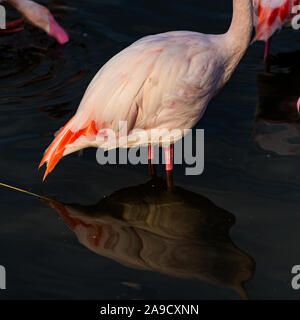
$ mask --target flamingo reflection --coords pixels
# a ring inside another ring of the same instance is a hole
[[[205,197],[178,187],[171,192],[167,190],[165,181],[158,179],[142,185],[131,187],[116,192],[105,198],[95,205],[87,206],[76,204],[69,205],[50,200],[49,205],[56,210],[84,246],[98,254],[109,258],[131,268],[154,271],[174,277],[198,280],[218,286],[235,289],[243,299],[247,297],[243,284],[251,278],[254,272],[254,260],[247,254],[238,248],[229,237],[229,230],[236,220],[232,214],[218,207]]]
[[[273,71],[272,73],[267,72],[258,76],[258,81],[259,103],[256,110],[255,121],[254,138],[263,150],[273,151],[280,155],[291,155],[300,154],[300,116],[297,110],[297,102],[300,90],[300,65],[298,57],[300,52],[282,53],[272,57]]]

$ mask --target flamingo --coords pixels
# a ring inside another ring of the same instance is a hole
[[[14,21],[7,24],[6,29],[0,30],[0,34],[8,34],[18,32],[24,29],[23,25],[25,21],[43,30],[50,36],[56,39],[57,43],[64,44],[69,41],[69,37],[67,33],[56,21],[53,16],[47,8],[37,3],[30,0],[3,0],[2,2],[6,2],[14,7],[25,17]]]
[[[267,61],[270,49],[270,40],[275,32],[283,27],[289,27],[293,18],[295,17],[296,13],[293,12],[292,8],[297,5],[300,5],[300,0],[253,0],[254,10],[254,25],[256,29],[256,34],[253,41],[261,40],[266,41],[265,51],[264,56],[264,60]]]
[[[62,157],[84,148],[91,147],[100,147],[110,150],[121,146],[119,142],[112,141],[107,134],[108,129],[113,130],[118,138],[127,137],[129,142],[135,140],[136,129],[142,129],[148,134],[134,143],[128,143],[127,147],[138,146],[149,146],[149,163],[153,158],[153,137],[149,138],[153,129],[163,130],[165,134],[160,137],[160,145],[165,148],[166,170],[169,190],[173,188],[173,143],[183,137],[183,133],[171,138],[169,132],[175,129],[185,130],[193,128],[203,115],[210,100],[225,84],[229,79],[249,46],[253,25],[252,17],[253,13],[252,0],[233,0],[233,15],[231,25],[226,33],[218,35],[211,35],[188,31],[175,31],[143,37],[116,55],[105,64],[96,75],[88,87],[76,113],[60,131],[46,151],[39,166],[47,165],[43,180],[51,172]],[[119,125],[121,120],[127,123],[126,133]],[[166,147],[166,142],[171,142]]]

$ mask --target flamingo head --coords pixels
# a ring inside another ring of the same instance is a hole
[[[18,1],[13,3],[18,11],[23,15],[26,21],[35,26],[45,31],[50,36],[56,39],[58,43],[63,44],[67,43],[69,41],[69,37],[66,31],[58,24],[49,10],[44,6],[34,2],[30,0],[22,1]]]
[[[48,35],[54,38],[55,38],[58,43],[63,44],[67,43],[69,41],[69,37],[67,33],[56,21],[50,12],[48,14],[49,26],[49,30]]]

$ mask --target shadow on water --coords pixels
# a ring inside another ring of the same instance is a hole
[[[254,138],[258,143],[262,149],[275,152],[281,155],[293,155],[300,154],[300,116],[297,110],[297,101],[300,95],[300,63],[299,61],[300,51],[294,51],[296,52],[280,53],[270,59],[271,68],[271,72],[267,72],[263,74],[259,74],[257,79],[259,96],[259,103],[256,109],[254,133]]]
[[[236,290],[242,298],[248,298],[243,284],[253,277],[255,265],[254,260],[247,254],[238,248],[231,240],[229,234],[230,229],[235,222],[235,217],[230,213],[216,206],[207,198],[195,193],[178,187],[172,192],[166,190],[165,182],[160,179],[152,180],[145,184],[120,190],[101,200],[95,205],[87,206],[76,204],[65,204],[54,201],[48,204],[55,209],[84,246],[98,254],[109,258],[131,268],[154,271],[174,277],[198,280],[219,286]]]

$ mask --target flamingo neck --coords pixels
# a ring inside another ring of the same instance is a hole
[[[25,5],[30,1],[26,0],[7,0],[5,1],[9,3],[9,4],[15,8],[23,14],[22,9],[24,6]]]
[[[242,57],[249,45],[251,37],[253,26],[253,9],[252,0],[233,0],[233,15],[231,24],[229,29],[225,36],[229,46],[235,55]]]
[[[14,6],[15,7],[19,6],[22,1],[23,0],[6,0],[6,2],[7,2]]]

